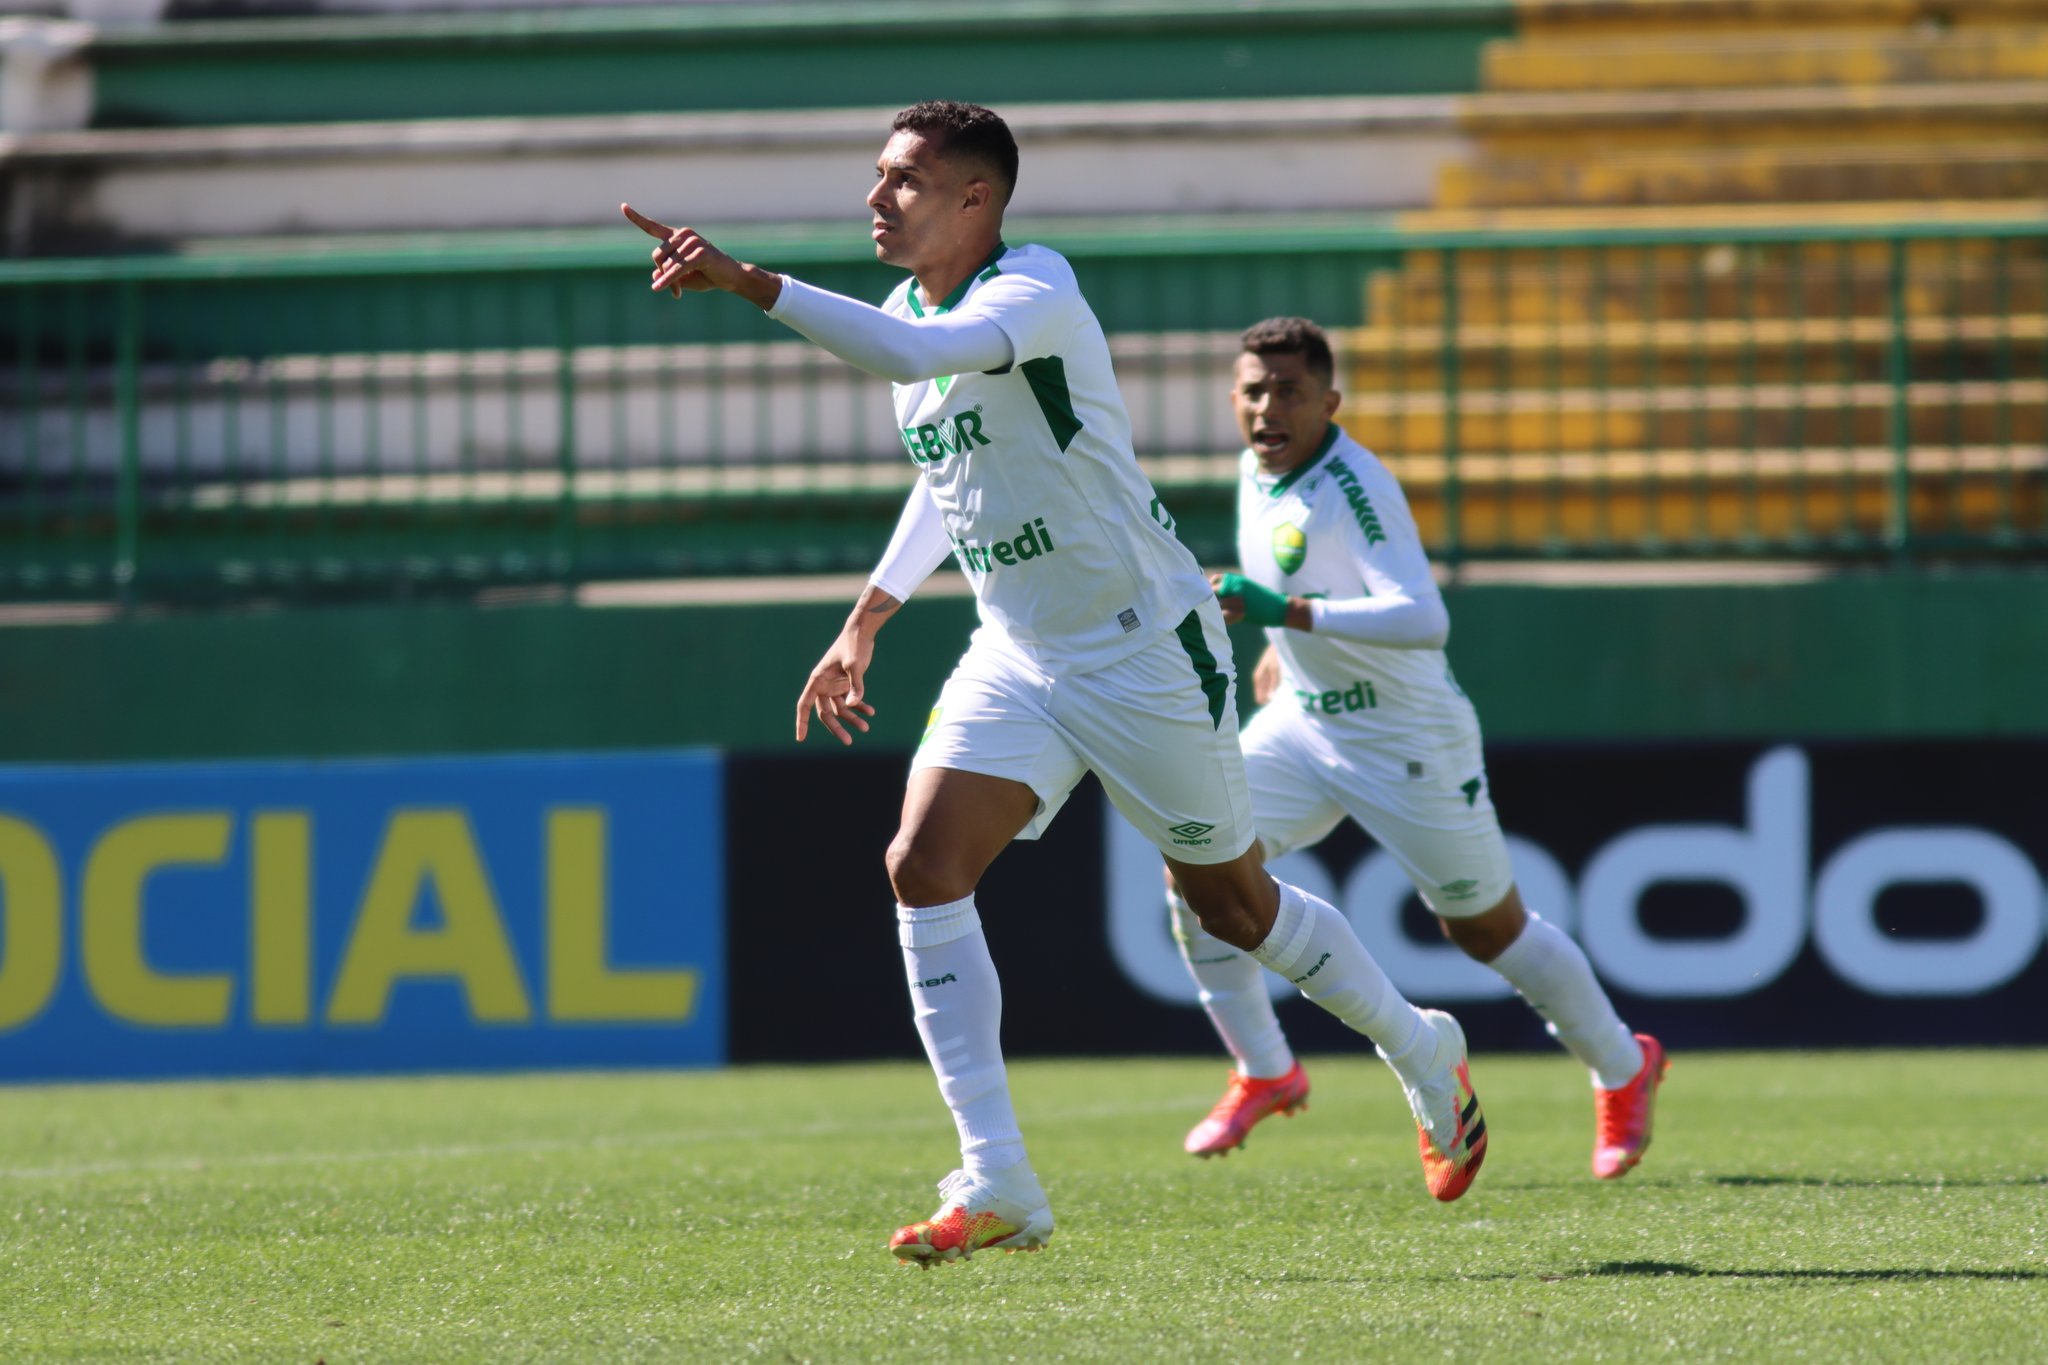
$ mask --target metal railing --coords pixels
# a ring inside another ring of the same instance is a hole
[[[355,590],[863,566],[884,540],[911,473],[883,384],[852,371],[730,299],[648,299],[638,249],[625,235],[300,257],[145,258],[0,264],[0,594],[11,598]],[[1843,228],[1425,235],[1338,226],[1277,233],[1248,252],[1244,233],[1191,228],[1041,235],[1071,255],[1112,340],[1138,451],[1198,554],[1227,560],[1237,437],[1225,396],[1238,330],[1259,316],[1300,311],[1326,322],[1340,346],[1341,421],[1399,473],[1432,551],[1444,559],[1735,554],[1885,558],[2039,552],[2048,541],[2048,223],[1991,223]],[[796,234],[747,244],[757,259],[872,297],[891,283],[860,243]]]

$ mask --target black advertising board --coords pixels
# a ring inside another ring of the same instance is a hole
[[[1658,1033],[1673,1048],[2048,1043],[2048,956],[2041,953],[2048,849],[2048,739],[1636,746],[1499,746],[1489,750],[1489,778],[1528,904],[1579,937],[1631,1026]],[[727,779],[730,1054],[734,1061],[846,1059],[916,1055],[882,857],[895,826],[907,756],[856,752],[731,756]],[[1090,779],[1040,842],[1013,845],[986,876],[977,898],[1004,984],[1006,1048],[1013,1056],[1217,1051],[1169,937],[1158,893],[1157,856],[1115,815]],[[1294,854],[1275,869],[1340,905],[1404,992],[1458,1012],[1476,1050],[1552,1047],[1537,1018],[1494,976],[1446,946],[1386,856],[1347,823],[1312,853]],[[1355,1037],[1289,993],[1281,1017],[1304,1052],[1356,1047]]]

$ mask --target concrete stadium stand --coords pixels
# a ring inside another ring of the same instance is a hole
[[[0,139],[0,172],[9,193],[9,245],[15,253],[58,254],[200,237],[611,225],[623,198],[656,213],[754,221],[862,222],[871,170],[895,107],[853,109],[488,119],[43,133]],[[1015,210],[1036,215],[1371,211],[1427,206],[1442,168],[1467,150],[1450,96],[1279,99],[1010,106],[1005,112],[1027,152]]]

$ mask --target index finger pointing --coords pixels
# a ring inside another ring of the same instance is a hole
[[[629,203],[622,203],[620,207],[623,214],[631,222],[649,235],[666,241],[673,234],[673,230],[657,221],[649,218],[635,210]]]

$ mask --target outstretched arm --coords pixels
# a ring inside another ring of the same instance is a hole
[[[741,296],[843,360],[891,382],[909,383],[944,375],[1000,370],[1014,363],[1013,345],[1003,328],[984,316],[946,314],[914,320],[899,318],[872,306],[733,259],[691,228],[671,228],[622,204],[622,214],[659,243],[653,250],[652,289],[676,294],[720,289]]]
[[[1014,356],[1009,336],[992,319],[968,314],[944,314],[918,319],[900,318],[863,302],[785,278],[782,293],[768,314],[852,365],[895,383],[911,383],[937,376],[1000,370],[1012,364]]]

